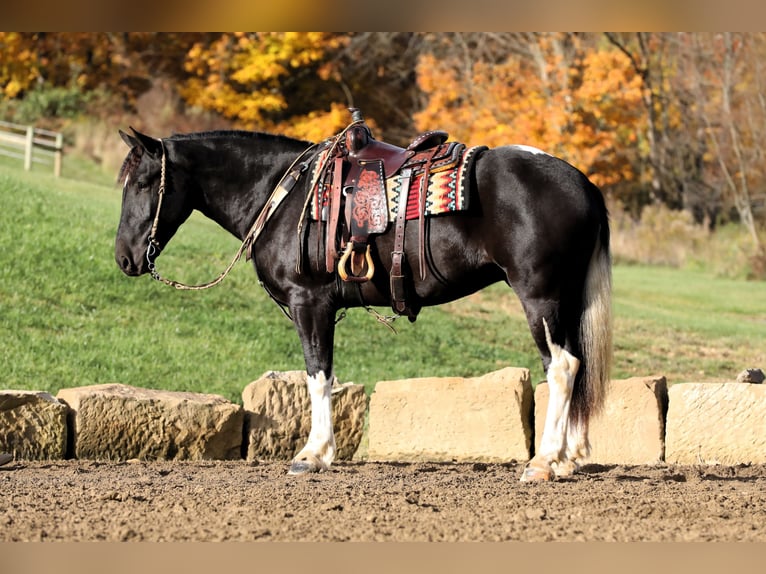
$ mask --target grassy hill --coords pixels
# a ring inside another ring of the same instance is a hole
[[[113,260],[113,242],[119,215],[120,191],[100,176],[95,184],[26,171],[0,163],[0,358],[0,388],[47,390],[55,394],[62,387],[118,382],[142,387],[217,393],[239,403],[242,388],[268,370],[303,369],[299,340],[291,324],[258,285],[250,264],[241,261],[222,285],[204,292],[179,292],[146,278],[125,278]],[[766,283],[716,279],[703,273],[656,268],[618,266],[615,270],[615,378],[641,374],[665,374],[671,382],[733,379],[739,370],[751,366],[766,367]],[[370,391],[377,380],[419,376],[475,375],[506,366],[530,367],[535,381],[544,375],[517,298],[504,286],[498,285],[459,302],[424,310],[416,324],[398,320],[396,336],[361,309],[351,310],[337,328],[335,370],[341,380],[364,383]],[[238,247],[238,242],[210,221],[195,215],[181,230],[157,264],[164,275],[186,282],[202,282],[217,276]],[[363,348],[352,341],[367,340]]]

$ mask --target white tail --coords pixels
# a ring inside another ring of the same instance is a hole
[[[580,404],[573,404],[571,414],[579,419],[587,421],[591,415],[598,413],[603,406],[610,380],[612,353],[612,326],[611,293],[612,289],[611,258],[607,244],[597,239],[587,274],[580,328],[580,344],[584,371],[580,380],[581,391],[574,394],[573,401]]]

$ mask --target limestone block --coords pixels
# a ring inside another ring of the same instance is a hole
[[[612,381],[602,412],[591,420],[589,434],[591,453],[586,463],[603,464],[654,464],[663,460],[665,445],[665,413],[667,409],[667,384],[664,376],[649,376]],[[544,382],[538,384],[535,390],[535,449],[540,446],[549,398],[549,385]]]
[[[247,460],[267,459],[290,460],[305,446],[311,427],[311,406],[307,386],[307,373],[303,371],[291,371],[281,372],[269,371],[243,389],[242,395],[245,412],[245,433],[247,445]],[[362,437],[367,406],[367,399],[363,385],[347,383],[342,385],[336,384],[332,391],[332,409],[333,425],[336,442],[336,460],[351,460],[358,447]]]
[[[67,423],[68,407],[46,392],[15,390],[2,390],[0,394],[0,451],[12,454],[17,459],[38,460],[61,459],[66,458],[68,432]]]
[[[470,461],[491,462],[524,461],[529,459],[532,437],[532,407],[533,395],[528,369],[506,368],[478,377],[472,378],[450,377],[384,381],[377,383],[370,402],[368,459],[372,460],[417,461]]]
[[[114,460],[140,459],[145,460],[165,459],[172,460],[241,459],[242,431],[244,414],[241,407],[218,395],[145,389],[119,384],[105,384],[59,390],[58,397],[71,407],[71,426],[74,436],[74,456],[79,459]]]
[[[666,462],[681,464],[723,464],[727,465],[751,463],[756,464],[766,463],[766,385],[727,383],[684,383],[673,385],[669,390],[669,406],[667,418],[666,445]]]

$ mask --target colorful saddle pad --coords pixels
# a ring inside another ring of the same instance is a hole
[[[479,152],[486,150],[487,146],[474,146],[464,150],[461,159],[454,168],[436,168],[431,170],[429,178],[425,204],[425,215],[430,216],[466,210],[469,206],[469,177],[473,163]],[[327,158],[321,155],[315,163],[312,179],[312,194],[309,212],[313,220],[327,221],[330,186],[327,182],[318,181],[322,166]],[[401,184],[401,177],[398,173],[385,179],[389,218],[389,222],[395,221],[398,210],[398,201]],[[407,206],[406,219],[415,219],[419,218],[419,190],[423,176],[420,174],[411,179]]]

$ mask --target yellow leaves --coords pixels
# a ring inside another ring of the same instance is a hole
[[[28,38],[19,33],[13,32],[0,32],[0,95],[7,99],[15,98],[22,92],[30,87],[39,74],[36,54],[33,49],[34,45]]]
[[[269,131],[284,134],[288,136],[313,142],[321,141],[331,135],[339,132],[349,124],[350,118],[348,110],[343,104],[333,103],[328,111],[317,110],[301,116],[291,117],[289,121],[281,122],[270,127]]]
[[[335,71],[332,65],[323,61],[328,52],[342,45],[344,38],[321,32],[238,33],[223,34],[218,40],[207,47],[197,44],[188,52],[184,68],[194,76],[181,89],[182,95],[190,104],[214,110],[249,127],[271,125],[270,117],[284,111],[288,107],[283,88],[293,75],[303,68],[316,67],[315,74],[322,80],[330,79]]]
[[[17,94],[22,91],[23,87],[19,81],[15,79],[7,80],[4,90],[6,97],[10,99],[16,97]]]

